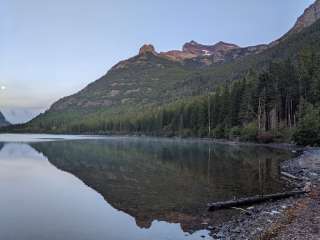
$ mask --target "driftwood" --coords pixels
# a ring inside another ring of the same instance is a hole
[[[242,198],[237,200],[233,200],[208,204],[209,208],[210,209],[207,210],[212,211],[220,209],[223,209],[241,206],[246,205],[261,203],[266,201],[277,200],[286,198],[306,193],[305,191],[292,191],[290,192],[286,192],[282,193],[272,194],[261,196],[257,196],[245,198]]]
[[[281,175],[285,176],[284,177],[296,180],[301,180],[301,179],[293,175],[286,172],[281,172]]]

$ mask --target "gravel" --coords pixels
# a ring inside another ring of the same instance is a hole
[[[213,228],[211,226],[211,235],[213,239],[229,240],[234,239],[240,240],[245,239],[277,239],[281,240],[308,239],[320,239],[320,149],[305,149],[301,155],[296,158],[286,161],[281,164],[281,170],[298,178],[300,180],[286,179],[288,184],[300,190],[309,185],[311,193],[303,195],[298,198],[290,198],[282,200],[270,202],[248,207],[244,209],[237,209],[242,213],[229,221]]]

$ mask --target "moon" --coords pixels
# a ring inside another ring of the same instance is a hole
[[[2,85],[0,88],[1,90],[5,90],[6,88],[6,86]]]

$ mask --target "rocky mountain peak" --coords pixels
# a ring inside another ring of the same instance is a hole
[[[289,31],[287,35],[290,34],[297,33],[301,31],[305,28],[310,26],[318,20],[320,19],[320,0],[316,0],[313,4],[308,7],[304,12],[297,20],[293,28]]]
[[[239,48],[239,46],[235,44],[225,42],[221,41],[220,41],[214,45],[215,47],[224,48]]]
[[[199,45],[199,43],[193,40],[189,42],[189,44],[194,45]]]
[[[161,52],[159,55],[170,59],[176,61],[183,61],[187,59],[204,58],[204,64],[207,65],[211,63],[222,62],[228,57],[230,58],[241,56],[244,54],[238,53],[232,54],[232,52],[237,51],[241,49],[240,47],[234,44],[221,41],[213,45],[203,45],[193,40],[188,42],[183,45],[182,50],[174,50],[166,52]],[[205,60],[209,56],[211,60],[209,61]],[[254,53],[256,51],[250,51],[250,53]],[[249,50],[244,52],[249,53]]]
[[[154,46],[151,44],[145,44],[140,48],[139,53],[139,55],[143,55],[147,53],[151,53],[155,55],[158,53],[156,52]]]
[[[218,52],[227,52],[230,50],[236,49],[240,47],[234,44],[228,43],[226,43],[221,41],[213,45],[203,45],[198,43],[194,41],[192,41],[185,44],[184,44],[183,48],[183,52],[191,53],[197,55],[197,56],[206,55],[213,55],[217,53]]]
[[[201,48],[202,45],[193,40],[189,42],[188,42],[183,45],[182,51],[184,52],[195,53],[195,49],[197,49]]]

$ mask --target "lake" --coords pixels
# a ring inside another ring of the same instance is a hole
[[[92,240],[188,240],[211,239],[208,229],[229,219],[239,212],[235,210],[225,210],[212,213],[207,212],[207,203],[260,194],[282,192],[286,185],[280,180],[279,162],[292,157],[289,151],[259,146],[233,145],[220,144],[202,140],[187,140],[139,137],[111,137],[17,134],[0,134],[0,239],[13,240],[58,240],[63,239]]]

